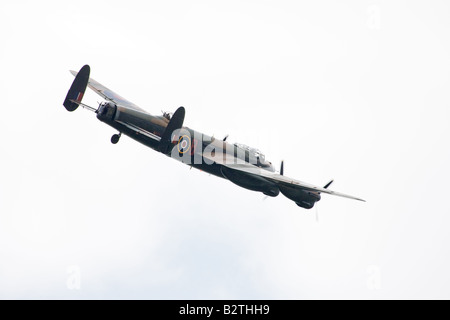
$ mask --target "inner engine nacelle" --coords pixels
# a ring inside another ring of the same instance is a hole
[[[310,209],[313,208],[316,202],[320,201],[321,197],[319,193],[310,191],[303,190],[299,190],[285,186],[280,186],[280,189],[281,193],[289,199],[295,202],[298,206],[306,209]]]
[[[230,169],[226,167],[222,166],[221,171],[223,176],[229,180],[233,183],[239,186],[249,190],[261,192],[268,196],[275,197],[279,195],[280,190],[276,184],[269,181],[261,177],[255,176],[236,170]]]

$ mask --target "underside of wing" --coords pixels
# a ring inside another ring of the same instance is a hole
[[[298,191],[298,192],[305,191],[318,194],[323,193],[365,202],[365,200],[349,195],[342,193],[334,191],[321,187],[316,186],[281,175],[261,169],[250,164],[245,163],[241,164],[226,164],[222,163],[222,165],[229,169],[238,171],[242,172],[246,174],[254,175],[265,179],[278,185],[283,193],[287,196],[287,193],[292,194]],[[286,192],[283,192],[284,189]]]
[[[90,78],[88,83],[88,87],[101,96],[105,99],[114,103],[121,106],[140,111],[145,112],[144,110],[138,107],[138,106],[122,97],[106,87],[101,84],[95,80],[91,78]],[[79,73],[75,71],[69,71],[75,76]]]

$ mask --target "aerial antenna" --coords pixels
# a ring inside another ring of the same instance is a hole
[[[170,121],[172,117],[173,113],[168,112],[161,110],[162,113],[164,118],[165,118]]]

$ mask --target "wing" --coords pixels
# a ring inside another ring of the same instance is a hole
[[[283,185],[292,188],[300,190],[304,190],[328,194],[351,199],[365,202],[365,200],[349,195],[327,189],[310,184],[300,181],[281,175],[267,171],[246,163],[240,164],[230,164],[222,163],[220,164],[228,168],[264,178],[279,185]]]
[[[122,97],[114,92],[93,79],[89,77],[88,87],[101,96],[105,99],[110,101],[118,105],[139,111],[144,112],[146,111],[142,109],[138,107],[138,106]],[[75,71],[74,71],[69,71],[75,76],[79,73]]]

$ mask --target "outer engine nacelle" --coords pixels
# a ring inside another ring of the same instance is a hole
[[[313,208],[315,204],[314,202],[312,203],[303,201],[303,202],[300,203],[296,202],[296,204],[300,207],[307,209],[311,209]]]
[[[306,209],[310,209],[313,208],[316,202],[320,201],[321,197],[319,193],[305,190],[300,191],[293,188],[288,187],[284,186],[280,186],[280,190],[282,194],[291,200],[293,200],[298,206]]]
[[[223,176],[229,180],[233,183],[239,186],[249,190],[262,192],[268,196],[275,197],[279,195],[280,190],[276,184],[269,181],[261,177],[255,176],[239,171],[235,170],[222,166],[221,171]]]

